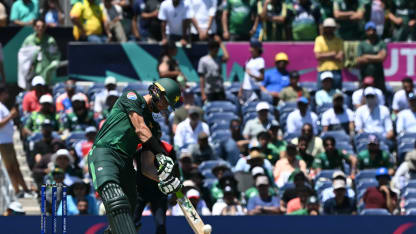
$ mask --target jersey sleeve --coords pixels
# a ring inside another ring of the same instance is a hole
[[[130,112],[134,112],[142,116],[145,103],[143,103],[141,104],[138,99],[140,99],[139,98],[138,94],[134,91],[131,90],[129,91],[124,92],[117,102],[121,105],[122,109],[128,114]]]
[[[82,13],[82,9],[83,7],[82,3],[79,2],[75,4],[74,5],[71,10],[70,12],[70,16],[72,17],[76,17],[76,18],[80,17]]]
[[[167,19],[167,15],[165,11],[166,11],[166,2],[163,2],[160,7],[160,9],[158,13],[158,19],[162,21],[166,21]]]

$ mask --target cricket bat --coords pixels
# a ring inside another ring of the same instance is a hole
[[[210,234],[212,230],[211,226],[209,224],[205,225],[190,201],[182,192],[183,191],[180,191],[176,192],[177,201],[187,221],[194,232],[196,234]]]

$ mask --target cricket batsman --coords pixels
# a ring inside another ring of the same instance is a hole
[[[168,194],[178,191],[183,186],[178,178],[171,175],[174,164],[173,160],[167,156],[157,136],[160,132],[160,125],[154,121],[152,114],[167,109],[169,105],[173,108],[180,99],[180,89],[176,81],[168,78],[163,78],[149,86],[149,94],[142,97],[133,90],[126,91],[118,98],[107,119],[98,133],[92,149],[88,157],[89,170],[95,190],[99,193],[105,207],[111,230],[107,229],[107,233],[120,234],[132,234],[137,232],[133,220],[133,215],[137,200],[136,185],[136,173],[133,166],[133,156],[139,143],[143,146],[140,160],[141,172],[147,177],[157,182],[161,193]]]

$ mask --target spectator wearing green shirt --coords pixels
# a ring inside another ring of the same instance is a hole
[[[262,176],[267,176],[269,179],[269,183],[270,181],[270,177],[265,174],[266,173],[264,169],[265,168],[259,167],[261,166],[257,166],[251,169],[251,174],[253,178],[253,181],[256,181],[257,177]],[[251,198],[259,195],[257,187],[253,186],[252,186],[245,191],[245,197],[247,201]],[[269,189],[269,194],[272,196],[276,196],[277,194],[275,190],[274,190],[272,186],[270,186]]]
[[[279,158],[284,156],[286,149],[286,145],[288,144],[284,141],[279,139],[279,129],[280,129],[279,125],[277,121],[272,121],[271,125],[268,130],[269,134],[271,138],[269,144],[268,143],[268,148],[272,149],[272,151],[277,153]]]
[[[269,161],[274,165],[276,162],[280,157],[280,151],[278,151],[278,149],[271,144],[270,143],[271,138],[270,134],[266,131],[262,131],[257,135],[257,139],[259,143],[261,152],[262,152]]]
[[[225,6],[222,16],[223,37],[225,40],[238,41],[249,41],[256,31],[258,24],[259,18],[257,14],[257,5],[255,0],[227,0]]]
[[[38,1],[36,0],[18,0],[13,3],[11,10],[10,17],[10,21],[14,24],[18,26],[26,26],[31,25],[38,16],[39,14],[39,10]]]
[[[295,0],[290,7],[290,15],[292,32],[292,36],[293,40],[298,41],[313,41],[316,37],[318,35],[318,31],[320,19],[320,12],[318,8],[314,5],[313,5],[311,0]]]
[[[80,93],[73,95],[71,99],[73,110],[73,112],[69,113],[65,116],[64,120],[65,130],[66,128],[69,132],[76,131],[82,131],[88,126],[96,126],[97,125],[94,119],[94,113],[86,107],[85,102],[84,96]]]
[[[298,154],[306,164],[306,165],[309,170],[312,166],[314,160],[314,156],[308,153],[307,148],[308,150],[308,145],[309,139],[304,135],[303,135],[298,138]]]
[[[323,22],[328,18],[334,18],[333,13],[333,1],[331,0],[318,0],[316,4],[317,4],[317,8],[319,9],[320,13],[320,20],[319,25],[320,33],[322,36],[323,32]]]
[[[394,175],[394,172],[393,165],[390,160],[390,155],[389,153],[385,151],[380,149],[380,145],[379,141],[375,135],[369,135],[368,144],[368,149],[359,152],[358,157],[358,168],[359,170],[370,169],[374,169],[382,167],[388,168],[389,172],[389,175]]]
[[[360,70],[360,74],[362,78],[368,76],[374,77],[375,81],[375,87],[383,91],[386,91],[383,65],[383,61],[387,58],[386,43],[379,38],[376,33],[376,25],[372,22],[368,22],[365,26],[365,28],[367,39],[363,41],[361,41],[357,49],[358,56],[357,60],[356,60]]]
[[[392,0],[394,7],[391,9],[395,15],[399,19],[395,22],[395,27],[393,33],[393,38],[392,36],[393,41],[406,41],[411,40],[416,41],[416,16],[413,9],[416,9],[416,1],[400,0]]]
[[[325,151],[316,157],[314,161],[312,166],[315,170],[315,175],[319,174],[323,170],[328,170],[339,169],[345,171],[344,165],[343,163],[344,161],[348,162],[351,166],[351,171],[350,175],[353,179],[356,173],[357,163],[357,159],[355,156],[346,154],[340,150],[335,148],[336,142],[334,137],[330,136],[325,138],[323,142],[324,147]]]
[[[333,12],[334,18],[338,21],[339,25],[338,33],[340,37],[344,40],[359,40],[363,38],[363,34],[362,30],[363,21],[365,10],[363,0],[334,0],[333,5]]]
[[[286,31],[290,28],[286,26],[285,22],[287,21],[288,13],[288,4],[283,0],[263,0],[259,5],[259,14],[262,21],[262,28],[260,34],[260,40],[265,41],[280,41],[285,39],[290,41],[291,35]]]

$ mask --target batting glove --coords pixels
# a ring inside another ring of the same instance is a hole
[[[156,157],[158,164],[159,165],[157,173],[158,175],[159,181],[164,181],[171,175],[174,165],[174,164],[173,160],[169,157],[165,155],[161,154],[157,154]]]
[[[168,180],[164,181],[160,181],[158,184],[159,190],[166,195],[177,191],[183,187],[183,186],[179,179],[175,177],[170,177]]]

